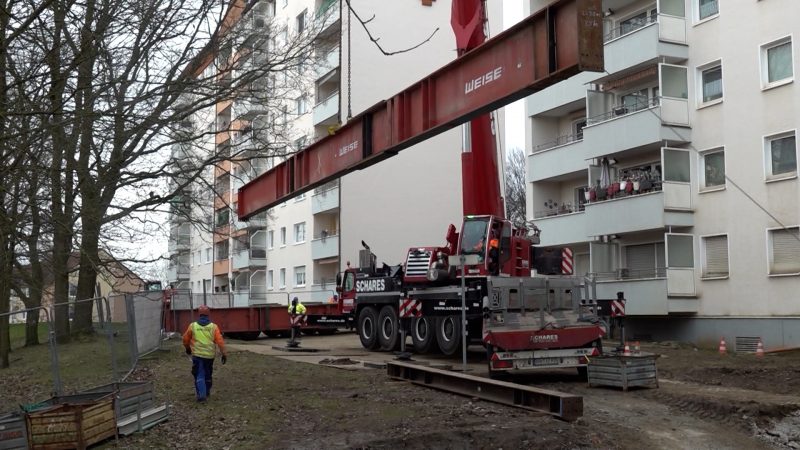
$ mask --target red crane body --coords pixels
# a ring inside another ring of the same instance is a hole
[[[463,215],[490,215],[500,217],[505,217],[504,205],[501,195],[497,162],[497,150],[492,129],[492,119],[490,114],[483,114],[470,121],[465,134],[465,147],[462,154],[462,189]],[[452,3],[451,23],[455,34],[458,53],[459,57],[484,43],[486,39],[485,31],[486,15],[484,0],[457,0]]]
[[[443,247],[410,247],[403,266],[377,268],[375,257],[365,244],[359,269],[348,268],[336,280],[341,320],[356,327],[363,347],[391,351],[406,342],[399,329],[410,332],[415,350],[423,354],[438,348],[447,355],[454,355],[465,340],[486,346],[491,371],[520,370],[543,367],[586,367],[589,357],[600,353],[603,333],[595,308],[593,322],[584,314],[585,303],[597,304],[580,298],[584,285],[577,278],[530,277],[530,241],[524,229],[515,228],[504,216],[497,163],[497,153],[489,112],[586,70],[603,71],[602,0],[559,0],[488,41],[484,31],[485,17],[484,0],[452,0],[452,22],[460,57],[413,85],[351,119],[334,134],[308,146],[238,190],[238,212],[240,221],[318,186],[391,157],[402,150],[456,126],[469,123],[462,160],[464,222],[459,233],[451,224]],[[470,292],[460,292],[459,277],[470,278]],[[463,268],[450,265],[448,256],[460,255]],[[453,312],[461,310],[467,322]]]

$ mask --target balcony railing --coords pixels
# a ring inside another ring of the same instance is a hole
[[[652,97],[654,98],[643,99],[645,98],[638,99],[634,102],[613,106],[611,110],[605,113],[588,118],[587,119],[587,125],[595,124],[607,121],[616,118],[624,116],[640,111],[648,109],[652,107],[656,107],[660,105],[660,97]]]
[[[534,211],[534,219],[539,219],[543,218],[576,213],[584,211],[584,204],[576,205],[567,204],[560,207],[555,207],[550,209],[544,210]]]
[[[551,141],[540,144],[534,147],[532,153],[537,153],[546,150],[575,142],[582,141],[583,139],[583,134],[581,131],[580,133],[565,135],[560,136],[555,139]]]
[[[663,184],[661,180],[654,180],[646,179],[644,180],[619,182],[615,182],[608,186],[597,188],[592,188],[587,191],[589,195],[588,202],[593,203],[629,197],[633,197],[638,195],[655,192],[659,192],[663,189]]]
[[[654,268],[638,269],[620,268],[612,272],[599,272],[591,273],[590,275],[595,277],[596,281],[616,281],[636,279],[666,278],[667,274],[667,268],[663,267],[656,267]]]
[[[604,35],[604,43],[608,42],[638,30],[650,24],[657,22],[657,15],[653,14],[643,18],[629,21],[614,28]]]

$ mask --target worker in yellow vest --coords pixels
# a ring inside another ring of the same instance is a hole
[[[291,304],[288,308],[288,313],[292,315],[306,315],[306,307],[300,302],[298,297],[294,297]]]
[[[209,317],[210,309],[205,305],[201,305],[198,310],[199,316],[198,320],[190,324],[183,336],[183,343],[187,355],[192,356],[192,368],[191,372],[195,380],[196,396],[198,402],[205,402],[211,392],[212,382],[213,365],[216,354],[216,346],[222,355],[221,359],[222,365],[226,364],[227,354],[221,330],[216,324],[212,323]]]

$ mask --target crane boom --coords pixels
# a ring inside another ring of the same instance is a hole
[[[238,194],[238,217],[244,219],[355,170],[360,170],[395,155],[402,150],[481,115],[536,92],[585,70],[603,71],[602,15],[601,0],[558,0],[495,37],[487,41],[385,101],[380,102],[352,119],[334,134],[310,145],[241,188]]]

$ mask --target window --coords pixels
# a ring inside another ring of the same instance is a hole
[[[306,18],[307,10],[303,10],[303,12],[296,17],[296,22],[297,34],[301,33],[305,30],[306,24]]]
[[[629,245],[624,247],[625,261],[625,269],[621,269],[620,278],[652,278],[664,276],[663,268],[665,267],[665,255],[663,242],[634,245]]]
[[[575,203],[577,207],[576,211],[584,211],[585,205],[589,200],[589,190],[588,186],[584,186],[575,188]]]
[[[294,243],[301,243],[305,242],[305,222],[303,222],[294,225]]]
[[[724,187],[726,183],[725,176],[725,163],[724,150],[720,149],[701,153],[700,158],[700,191],[720,189]]]
[[[583,140],[583,130],[588,123],[585,117],[573,122],[573,132],[576,140]]]
[[[785,84],[793,80],[793,61],[791,37],[784,38],[761,46],[761,58],[762,84],[764,88],[769,88]]]
[[[211,261],[212,256],[211,252],[211,248],[209,247],[210,248],[206,248],[206,260],[205,258],[206,263],[210,263]]]
[[[765,137],[765,165],[766,179],[781,179],[793,177],[797,175],[797,162],[796,139],[795,131]]]
[[[267,280],[267,288],[271,290],[274,289],[274,272],[271,268],[269,271],[268,269]]]
[[[699,68],[699,76],[701,84],[700,100],[700,104],[709,103],[722,98],[723,96],[722,67],[718,61],[709,65]]]
[[[281,246],[285,246],[286,244],[286,227],[281,227],[280,231],[281,245]]]
[[[229,224],[230,218],[230,209],[226,207],[227,208],[222,208],[216,211],[215,216],[215,227],[221,227]]]
[[[697,0],[698,12],[698,19],[701,21],[710,18],[719,14],[719,7],[718,0]]]
[[[306,271],[305,266],[299,266],[294,268],[294,275],[295,287],[301,287],[305,286],[306,282]]]
[[[279,274],[279,284],[281,289],[285,288],[286,286],[286,270],[285,268],[281,268]]]
[[[769,275],[800,274],[800,227],[795,226],[784,229],[776,229],[768,230],[769,268]]]
[[[268,249],[273,249],[274,247],[274,232],[273,230],[269,230],[268,233]]]
[[[718,235],[716,236],[706,236],[701,239],[704,257],[703,264],[703,278],[714,278],[727,277],[729,274],[728,235]]]
[[[304,114],[308,111],[307,105],[307,101],[305,96],[301,96],[295,99],[296,114],[300,115]]]

